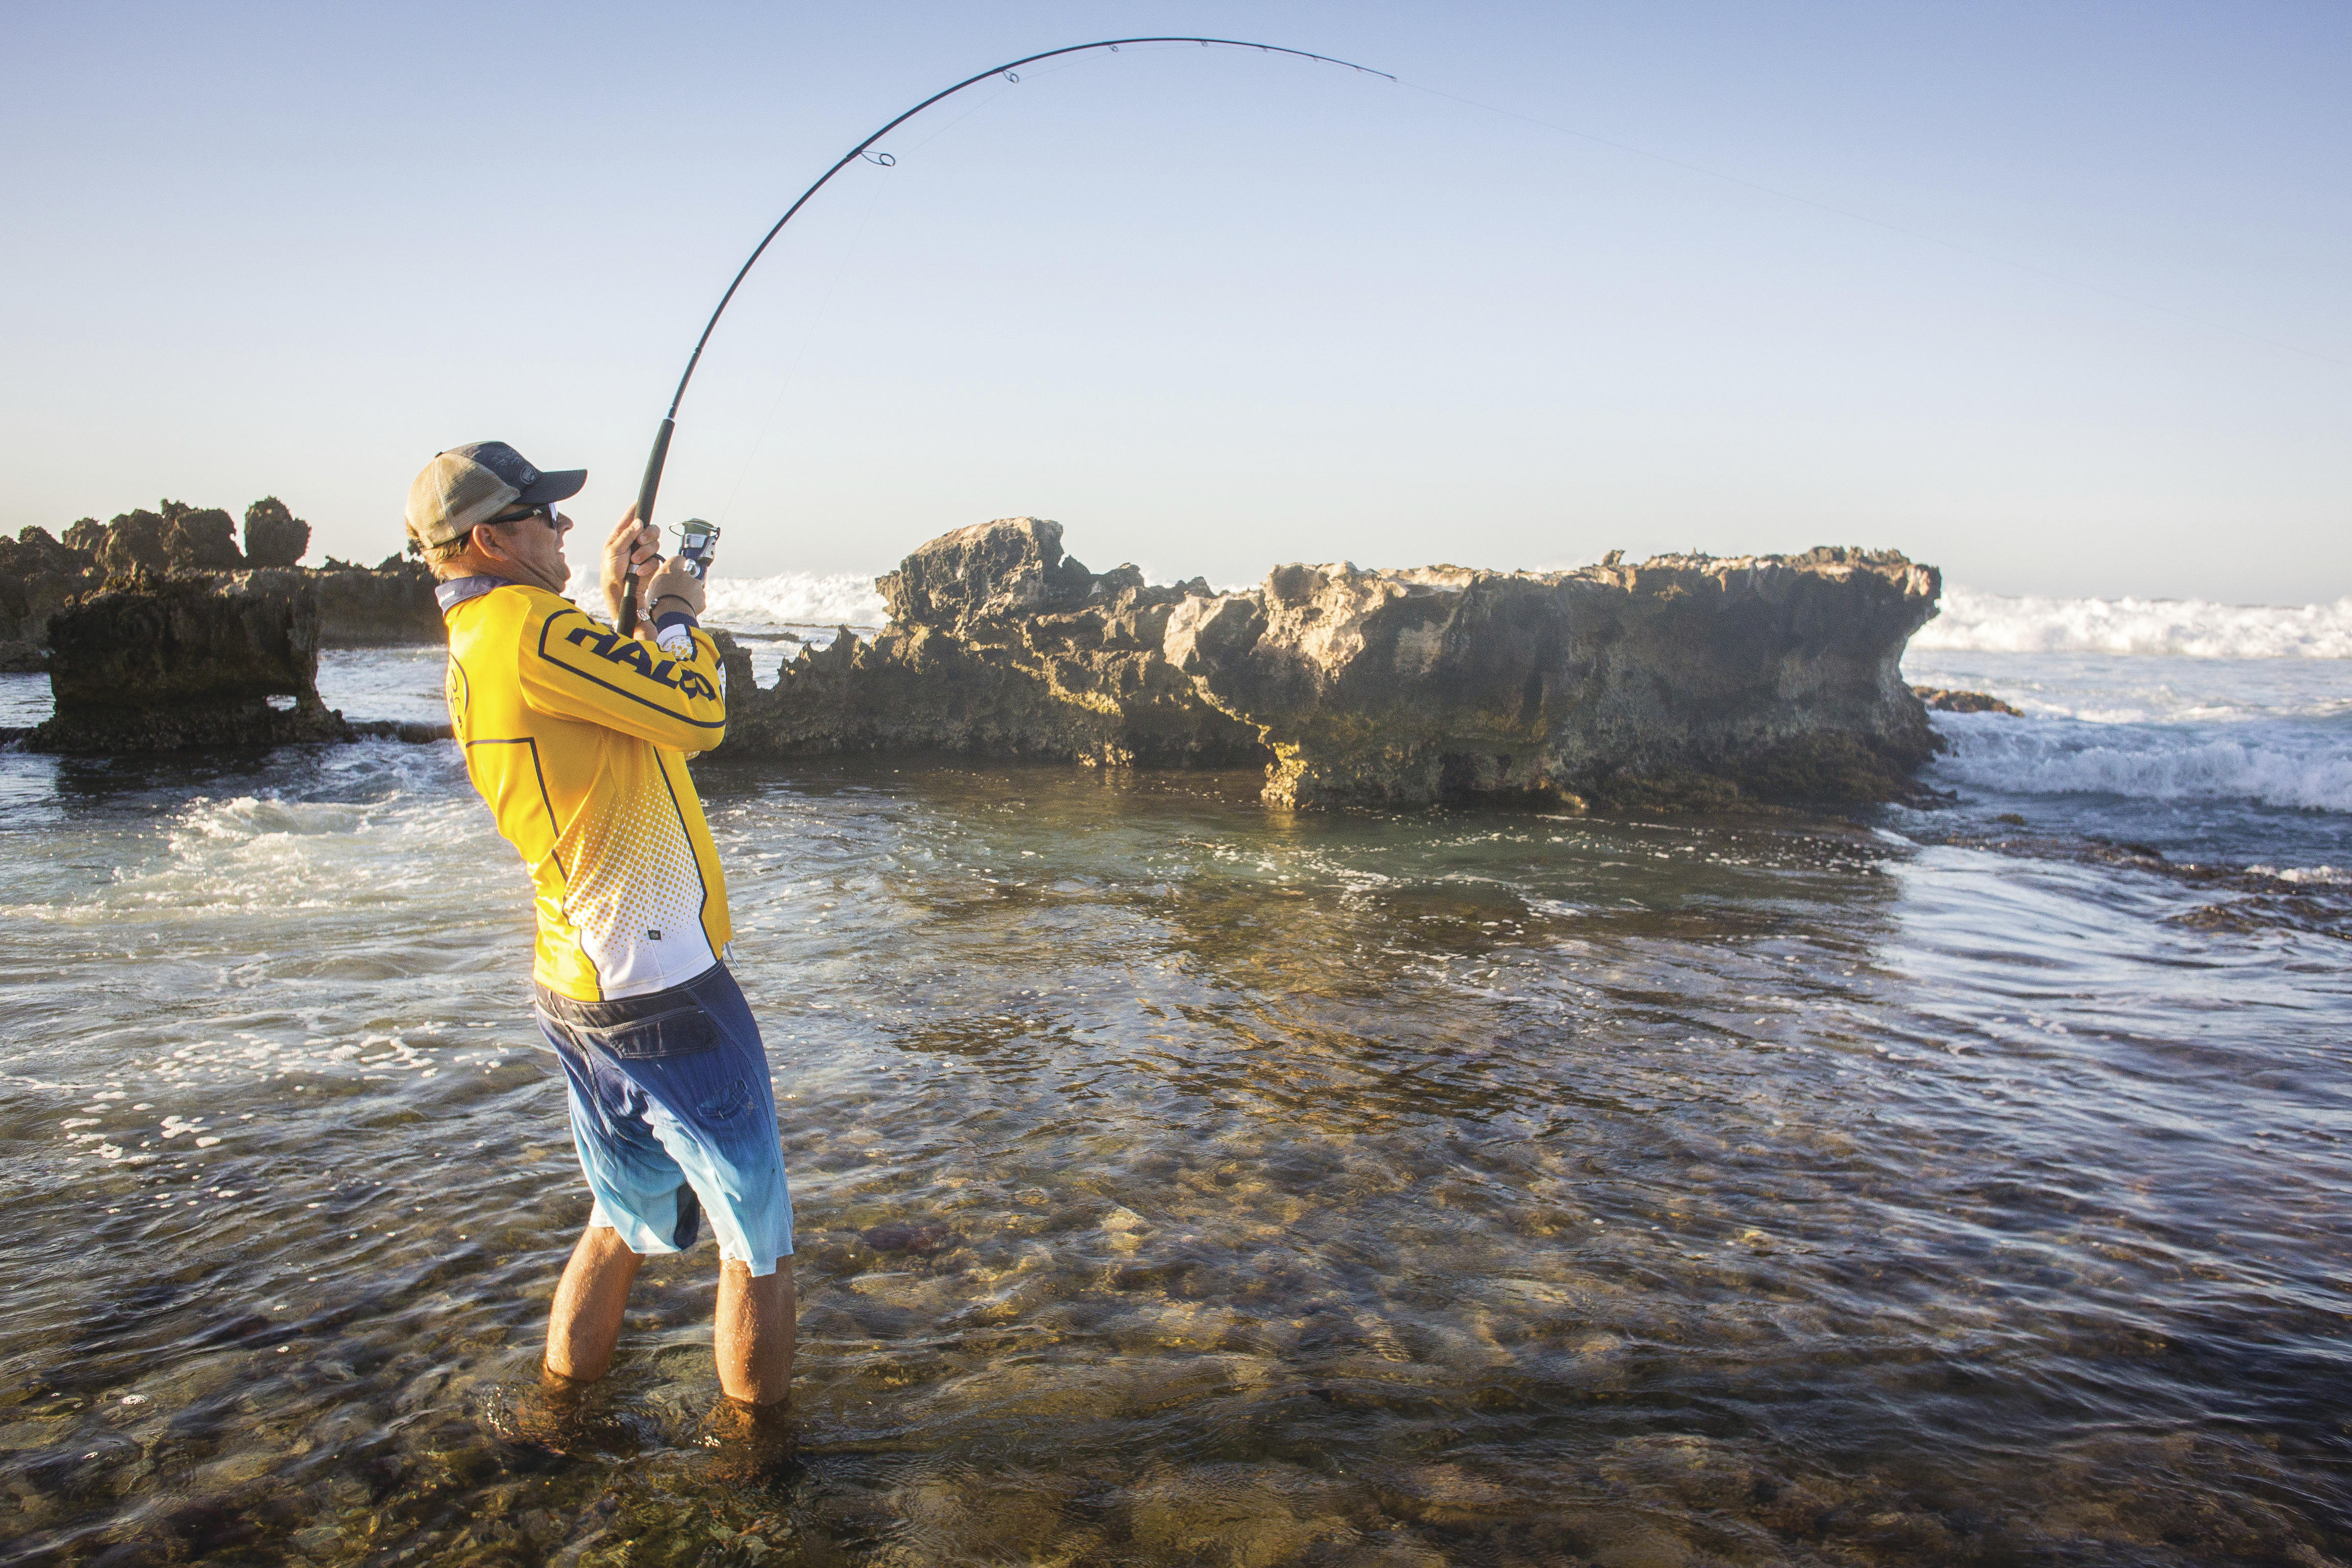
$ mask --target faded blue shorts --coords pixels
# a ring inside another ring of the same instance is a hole
[[[706,1214],[725,1258],[744,1261],[753,1276],[768,1276],[793,1249],[792,1216],[768,1063],[756,1023],[736,982],[722,963],[685,984],[646,995],[601,1003],[582,1002],[537,987],[537,1017],[565,1073],[575,1147],[595,1205],[589,1225],[614,1228],[630,1250],[643,1256],[681,1251],[694,1245]]]

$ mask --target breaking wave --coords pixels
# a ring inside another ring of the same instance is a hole
[[[712,577],[708,586],[707,620],[728,628],[753,631],[845,625],[862,628],[880,627],[888,621],[888,612],[871,574],[786,573],[761,578]]]
[[[2248,658],[2352,658],[2352,598],[2297,607],[2230,605],[2199,600],[2010,597],[1950,587],[1945,593],[1940,614],[1910,640],[1920,650],[2022,653],[2085,653]]]
[[[707,585],[706,622],[736,631],[770,632],[789,628],[829,628],[844,625],[863,629],[880,627],[888,622],[887,606],[875,588],[873,574],[788,573],[756,578],[713,576]],[[575,603],[596,607],[602,605],[593,562],[580,563],[566,591]]]
[[[1942,777],[1982,789],[2025,795],[2104,795],[2147,800],[2241,800],[2277,807],[2352,814],[2352,747],[2325,726],[2263,723],[2189,727],[2098,724],[2069,720],[2011,720],[2000,715],[1938,715],[1938,727],[1952,746],[1936,767]]]

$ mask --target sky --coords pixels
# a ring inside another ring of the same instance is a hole
[[[721,321],[683,407],[660,513],[719,521],[722,574],[879,572],[936,533],[1003,515],[1055,517],[1086,563],[1237,584],[1288,560],[1547,568],[1690,547],[1727,555],[1844,543],[1899,549],[1978,591],[2299,604],[2352,595],[2352,9],[2332,5],[2017,4],[946,4],[198,7],[29,2],[0,8],[0,163],[10,196],[0,268],[0,527],[62,526],[172,498],[234,509],[275,493],[315,526],[313,553],[373,561],[398,550],[407,479],[439,448],[499,437],[543,467],[590,469],[572,514],[602,530],[632,500],[646,448],[701,322],[759,236],[818,173],[903,107],[998,61],[1092,38],[1170,33],[1244,37],[1359,60],[1402,81],[1251,51],[1179,46],[1092,53],[972,88],[891,134],[895,166],[853,164],[784,231]]]

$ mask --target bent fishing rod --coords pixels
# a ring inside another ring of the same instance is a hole
[[[998,77],[1017,84],[1019,68],[1043,60],[1101,49],[1116,52],[1124,45],[1178,44],[1247,48],[1339,66],[1394,81],[1393,75],[1320,54],[1244,40],[1186,37],[1153,37],[1102,40],[1041,52],[991,68],[929,96],[897,116],[853,147],[799,196],[760,242],[730,283],[697,342],[653,444],[637,498],[635,516],[640,527],[651,525],[659,485],[681,402],[714,329],[751,268],[785,226],[842,170],[863,156],[884,136],[925,110],[966,89]],[[703,531],[688,534],[681,553],[699,577],[708,569],[709,550],[717,531],[702,524]],[[617,629],[625,636],[634,635],[637,620],[638,577],[634,570],[626,573]],[[888,152],[871,155],[870,161],[886,165],[896,163]]]

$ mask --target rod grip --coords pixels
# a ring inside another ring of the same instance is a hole
[[[635,518],[639,527],[652,525],[655,505],[675,424],[673,417],[664,417],[648,457],[635,506]],[[624,637],[634,636],[637,621],[638,578],[633,565],[625,574],[617,629]]]

